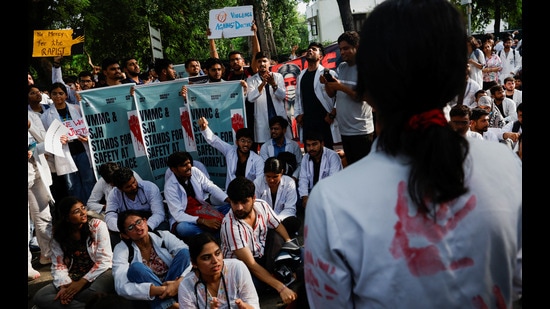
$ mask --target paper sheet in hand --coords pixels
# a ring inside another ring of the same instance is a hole
[[[62,145],[59,138],[63,135],[68,135],[69,129],[57,119],[54,119],[47,130],[44,142],[46,151],[58,156],[65,157],[64,153],[62,149]]]

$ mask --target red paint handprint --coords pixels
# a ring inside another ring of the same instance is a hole
[[[314,293],[319,297],[326,299],[334,299],[339,293],[332,287],[325,285],[321,287],[319,281],[315,276],[313,272],[312,268],[318,268],[329,275],[333,275],[335,272],[335,268],[334,266],[322,261],[321,259],[314,258],[311,252],[306,248],[305,253],[305,270],[304,268],[305,281],[311,288]],[[307,238],[308,228],[306,225],[304,228],[304,237]]]
[[[192,131],[190,117],[188,110],[186,110],[182,112],[180,118],[181,124],[184,129],[184,130],[188,137],[192,140],[194,139],[192,133]]]
[[[493,292],[496,299],[496,309],[506,309],[506,304],[503,293],[502,292],[499,287],[495,285],[493,288]],[[479,309],[489,309],[489,306],[488,306],[480,295],[478,295],[472,298],[472,302],[474,306],[474,308]]]
[[[452,215],[447,204],[442,204],[436,214],[436,220],[429,218],[426,214],[418,212],[415,216],[409,216],[408,212],[409,210],[406,195],[406,186],[405,182],[400,182],[398,186],[398,199],[396,207],[396,213],[399,218],[394,227],[395,232],[390,251],[395,258],[404,258],[407,262],[410,272],[415,276],[421,276],[432,275],[440,271],[448,269],[456,269],[473,265],[474,261],[470,257],[465,257],[445,265],[440,256],[439,251],[435,243],[439,242],[446,236],[448,232],[456,228],[457,224],[470,212],[475,208],[476,196],[471,196],[462,209]],[[414,248],[410,246],[409,241],[411,237],[423,237],[432,244],[425,247],[420,247]],[[443,225],[437,222],[447,221]]]
[[[234,132],[237,132],[239,129],[244,128],[244,119],[241,114],[236,113],[236,114],[233,115],[231,119],[232,129],[233,127]]]
[[[129,119],[129,124],[130,130],[138,144],[138,149],[145,148],[141,131],[138,118],[136,115],[131,115]]]

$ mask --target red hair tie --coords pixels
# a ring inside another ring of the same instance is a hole
[[[447,121],[442,110],[437,108],[431,110],[425,111],[421,113],[413,115],[408,122],[408,129],[415,130],[419,129],[423,130],[427,128],[432,125],[445,126],[447,123]]]

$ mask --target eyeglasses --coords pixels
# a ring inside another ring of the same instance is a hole
[[[242,138],[238,140],[240,143],[247,144],[251,144],[254,142],[250,139]]]
[[[71,212],[72,215],[80,215],[85,214],[87,213],[86,208],[87,207],[83,206],[81,207],[76,209],[72,211]]]
[[[135,223],[128,226],[127,229],[129,231],[133,231],[136,226],[141,226],[144,221],[142,220],[144,219],[138,219]]]

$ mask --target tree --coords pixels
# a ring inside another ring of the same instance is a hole
[[[350,0],[337,0],[338,5],[344,31],[356,31],[352,13],[351,9]]]
[[[273,57],[284,53],[289,54],[291,46],[300,42],[307,45],[307,27],[296,11],[297,1],[293,0],[197,0],[190,1],[172,0],[119,0],[115,1],[85,0],[32,0],[27,11],[29,23],[28,39],[32,47],[33,30],[64,29],[84,29],[85,39],[84,50],[90,54],[94,64],[99,65],[104,58],[109,57],[121,58],[131,56],[136,58],[144,70],[147,65],[152,62],[148,25],[160,30],[164,55],[175,63],[182,63],[188,58],[193,57],[204,61],[208,56],[208,39],[206,34],[210,9],[249,4],[253,5],[258,28],[263,27],[258,33],[262,47],[270,52]],[[32,50],[29,50],[28,57],[30,70],[45,86],[51,83],[51,69],[50,58],[32,58]],[[233,49],[239,50],[251,57],[249,38],[240,37],[236,38],[216,40],[218,51],[222,59]],[[64,74],[76,75],[82,70],[90,70],[87,55],[73,55],[64,59],[63,70]]]
[[[493,32],[497,38],[500,34],[501,20],[507,21],[509,29],[522,29],[522,0],[472,0],[472,12],[471,16],[472,26],[472,33],[483,32],[487,25],[493,20],[495,21]],[[461,0],[451,0],[457,7],[463,11],[466,17],[466,6],[461,4]]]

